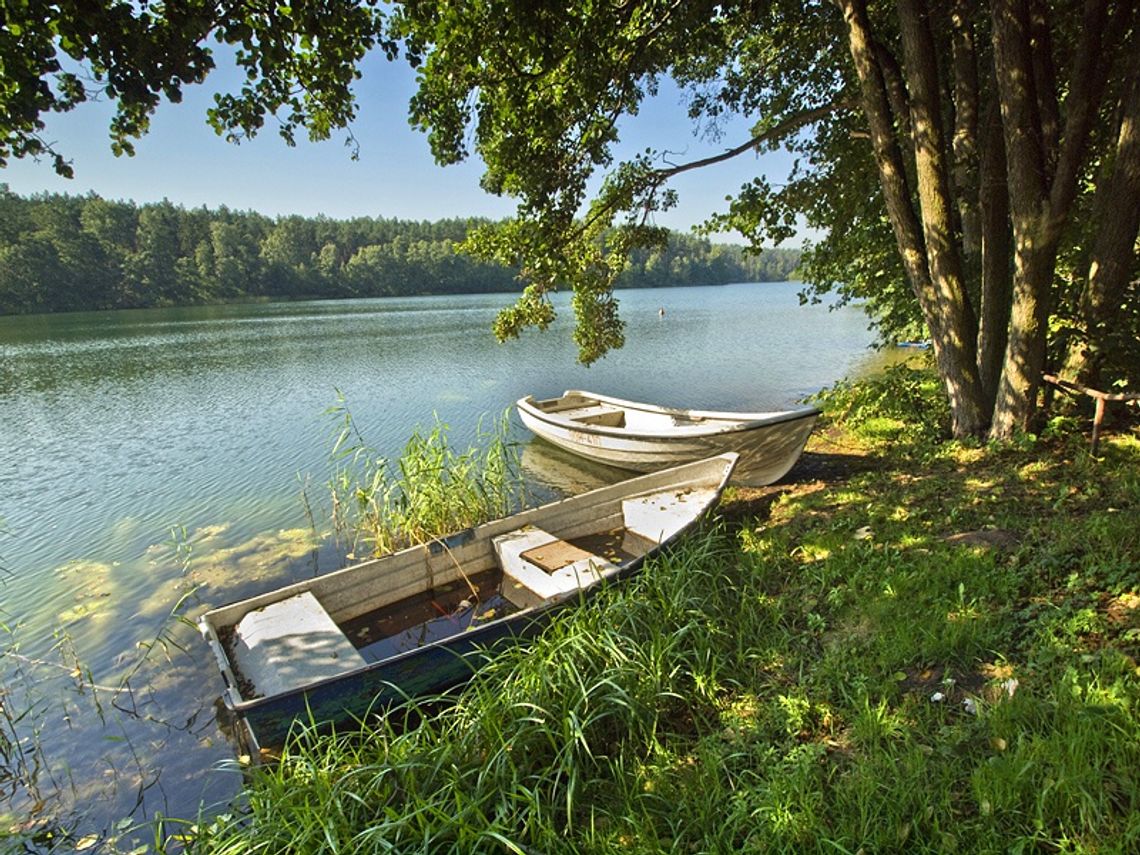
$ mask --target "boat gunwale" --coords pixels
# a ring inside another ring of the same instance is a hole
[[[516,407],[522,412],[549,425],[586,433],[615,437],[651,440],[675,441],[748,432],[764,427],[790,423],[808,418],[818,418],[822,411],[810,404],[790,410],[768,412],[733,412],[689,409],[659,406],[640,402],[635,402],[581,390],[566,390],[558,399],[574,395],[636,411],[706,420],[713,422],[734,422],[730,424],[691,425],[684,431],[633,430],[629,428],[592,424],[559,417],[557,412],[546,412],[536,405],[538,400],[531,394],[516,401]]]
[[[405,659],[422,655],[425,651],[448,647],[458,639],[476,639],[508,624],[532,621],[549,611],[559,608],[608,582],[637,571],[647,559],[655,556],[675,541],[716,506],[739,459],[739,453],[729,451],[636,477],[620,484],[628,484],[641,480],[661,480],[660,488],[668,488],[668,481],[659,477],[686,468],[697,469],[703,465],[714,471],[713,461],[721,462],[720,476],[707,479],[713,486],[712,494],[706,503],[694,513],[688,524],[641,555],[603,575],[599,583],[534,606],[526,608],[409,650],[275,694],[246,699],[241,698],[236,674],[218,634],[220,626],[211,619],[218,612],[251,602],[250,611],[258,606],[252,604],[269,596],[295,588],[308,590],[315,579],[306,580],[210,609],[198,618],[199,630],[216,658],[226,686],[222,696],[225,706],[236,715],[244,717],[244,713],[310,693],[321,687],[396,665]],[[470,533],[473,539],[478,529],[520,517],[542,516],[539,512],[576,502],[586,505],[589,498],[602,491],[611,490],[615,484],[554,501],[428,541],[332,572],[340,573],[361,568],[411,550],[430,548],[431,544]],[[655,486],[641,490],[634,489],[619,495],[618,501],[652,493]]]

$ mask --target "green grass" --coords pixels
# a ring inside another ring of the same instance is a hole
[[[195,829],[187,845],[198,852],[501,852],[584,853],[1128,852],[1140,850],[1140,444],[1135,432],[1110,437],[1092,459],[1084,437],[1063,432],[1002,449],[940,442],[934,426],[893,431],[889,443],[860,427],[884,415],[872,406],[839,436],[829,424],[819,434],[858,445],[871,464],[841,481],[782,489],[778,498],[741,491],[726,501],[724,517],[626,583],[563,615],[541,637],[495,658],[452,705],[425,710],[422,725],[402,731],[392,722],[363,736],[299,737],[275,766],[256,771],[234,810]],[[977,530],[1006,532],[995,547],[946,539]]]

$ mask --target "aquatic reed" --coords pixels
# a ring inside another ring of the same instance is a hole
[[[437,418],[429,430],[415,429],[397,462],[381,457],[367,445],[343,399],[331,411],[340,427],[332,452],[335,469],[330,485],[334,528],[349,557],[360,557],[362,551],[376,556],[506,515],[519,507],[524,492],[516,444],[510,439],[509,410],[493,421],[488,429],[480,421],[474,444],[464,451],[456,451],[449,442],[449,427]]]

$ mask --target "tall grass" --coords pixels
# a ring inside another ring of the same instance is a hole
[[[365,442],[343,400],[329,412],[336,417],[339,430],[332,453],[336,468],[330,484],[334,529],[350,556],[366,553],[379,555],[509,514],[518,508],[523,496],[523,478],[516,444],[509,438],[509,410],[493,421],[489,429],[480,421],[474,445],[459,452],[450,446],[448,426],[437,419],[427,432],[417,427],[396,462],[378,455]]]

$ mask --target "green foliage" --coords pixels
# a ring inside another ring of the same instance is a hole
[[[133,140],[148,131],[150,118],[160,101],[180,102],[183,84],[201,83],[216,64],[208,39],[236,48],[236,62],[244,72],[244,84],[238,95],[219,95],[209,117],[214,126],[234,140],[255,135],[269,115],[277,118],[280,135],[290,144],[299,125],[307,127],[310,138],[323,139],[349,123],[355,115],[355,97],[350,86],[358,79],[357,63],[378,43],[391,54],[395,46],[381,38],[382,15],[373,5],[347,0],[294,0],[290,4],[236,5],[223,9],[200,3],[139,4],[117,1],[94,5],[74,2],[46,3],[36,1],[6,5],[0,39],[0,66],[5,70],[0,87],[0,167],[8,157],[51,156],[57,173],[71,177],[71,164],[43,136],[43,114],[70,110],[80,103],[98,97],[111,100],[117,109],[110,126],[111,148],[117,154],[133,154]]]
[[[398,461],[393,464],[366,446],[344,401],[329,411],[340,427],[332,453],[337,468],[330,485],[335,530],[350,556],[365,548],[371,555],[380,555],[507,515],[517,509],[522,497],[523,481],[516,446],[509,440],[509,413],[504,413],[488,431],[480,427],[475,445],[460,453],[448,445],[448,426],[437,420],[429,432],[414,431]]]
[[[855,433],[873,439],[896,439],[904,436],[913,441],[937,442],[949,436],[950,414],[937,376],[930,367],[918,367],[909,362],[901,362],[866,380],[854,381],[843,380],[813,396],[812,400],[821,406],[828,418],[838,422]]]
[[[588,365],[625,340],[613,293],[632,251],[652,252],[662,245],[663,231],[650,225],[651,215],[676,205],[676,196],[664,184],[655,162],[660,153],[650,151],[614,168],[604,177],[598,197],[586,205],[591,178],[612,164],[611,146],[618,138],[617,119],[624,113],[635,113],[642,99],[657,92],[658,80],[680,59],[711,47],[722,13],[717,4],[656,2],[611,5],[580,2],[531,8],[494,0],[472,8],[421,2],[400,5],[392,20],[392,35],[408,40],[413,61],[422,64],[420,87],[411,104],[413,123],[426,131],[436,160],[445,164],[467,158],[471,143],[488,168],[482,183],[490,191],[518,198],[519,221],[471,241],[470,250],[503,263],[517,263],[527,288],[519,305],[503,315],[495,331],[502,337],[516,335],[526,325],[547,326],[550,314],[540,304],[548,292],[572,288],[579,359]]]

